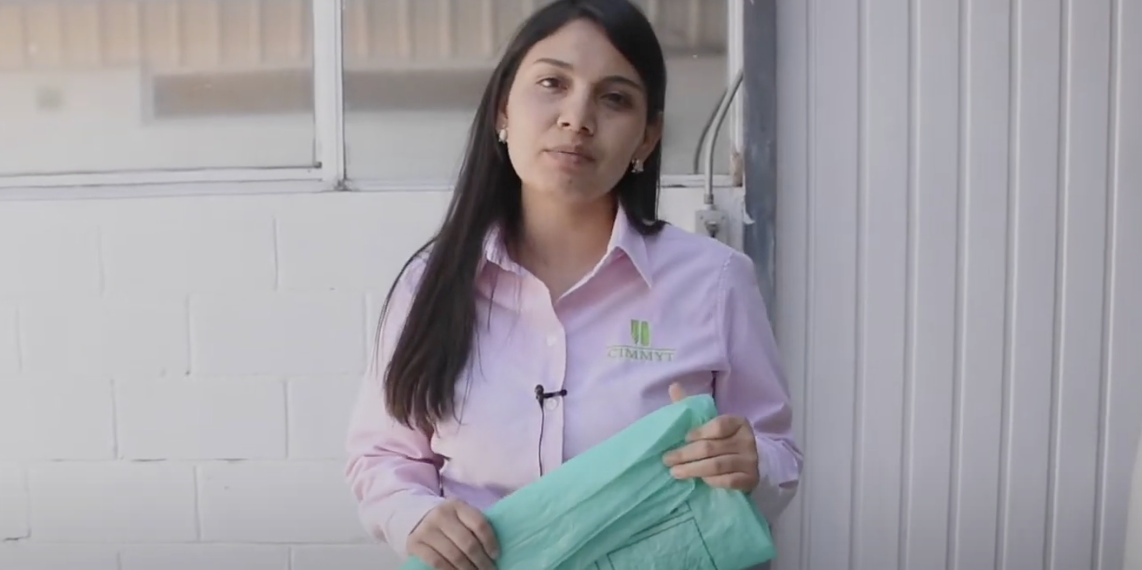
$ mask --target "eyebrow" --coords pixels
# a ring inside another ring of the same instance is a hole
[[[612,75],[604,78],[603,82],[619,83],[627,85],[640,91],[644,91],[643,86],[636,81],[624,76],[618,75]],[[573,66],[569,63],[561,60],[550,58],[540,58],[535,61],[536,64],[543,63],[568,70],[573,70]]]

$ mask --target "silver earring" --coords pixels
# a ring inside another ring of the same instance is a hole
[[[498,130],[498,139],[500,143],[507,143],[507,128],[505,127]]]
[[[632,162],[631,172],[637,174],[643,172],[643,164],[641,159],[634,159]]]

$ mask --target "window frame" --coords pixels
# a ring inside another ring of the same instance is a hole
[[[312,0],[314,99],[314,162],[311,166],[279,167],[148,169],[96,172],[69,172],[17,175],[0,175],[0,200],[33,200],[214,195],[297,194],[337,192],[449,191],[452,185],[450,179],[427,179],[409,181],[386,180],[382,178],[352,178],[347,171],[346,159],[345,112],[343,101],[344,60],[343,45],[343,17],[345,0]],[[743,59],[742,22],[743,0],[727,0],[728,36],[725,82],[729,86]],[[663,174],[661,188],[702,188],[711,177],[715,187],[736,186],[741,177],[736,173],[708,175],[701,174]],[[726,119],[731,149],[741,149],[743,120],[740,97],[735,97]]]

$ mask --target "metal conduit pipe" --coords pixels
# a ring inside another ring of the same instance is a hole
[[[717,139],[731,104],[739,90],[744,78],[744,69],[738,69],[733,82],[723,94],[716,112],[711,118],[712,128],[709,123],[702,139],[704,158],[704,193],[703,198],[706,211],[714,210],[713,174],[714,154]],[[716,217],[707,216],[702,224],[711,237],[716,237],[720,228]]]

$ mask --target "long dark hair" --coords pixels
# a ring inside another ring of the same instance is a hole
[[[666,72],[663,53],[651,24],[637,6],[626,0],[557,0],[537,11],[519,28],[491,76],[471,126],[466,151],[452,199],[440,230],[405,263],[396,280],[398,284],[416,257],[427,254],[427,260],[407,316],[383,378],[387,409],[398,422],[428,432],[454,410],[454,387],[470,356],[476,325],[476,278],[487,233],[498,224],[508,244],[519,238],[521,222],[521,182],[497,136],[497,118],[521,62],[532,46],[572,21],[583,17],[601,27],[614,45],[639,73],[646,88],[648,120],[658,120],[665,104]],[[632,226],[643,235],[656,234],[665,224],[657,218],[658,185],[661,167],[661,148],[658,144],[644,162],[644,172],[635,174],[628,171],[613,189]],[[386,297],[382,320],[392,297],[395,284]]]

